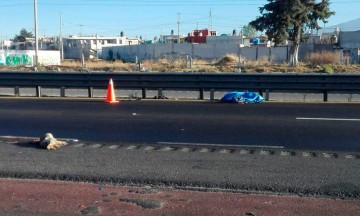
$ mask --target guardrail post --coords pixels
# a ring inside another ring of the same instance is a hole
[[[93,98],[93,87],[88,87],[88,96],[89,98]]]
[[[323,100],[324,102],[328,102],[328,92],[329,91],[325,90],[323,92]]]
[[[36,86],[36,97],[41,97],[41,86]]]
[[[15,96],[20,96],[20,90],[19,86],[15,86],[14,88],[14,92]]]
[[[215,90],[214,89],[210,89],[210,100],[213,101],[214,101],[214,94]]]
[[[163,98],[163,90],[164,89],[160,88],[158,90],[158,98]]]
[[[204,100],[204,89],[200,89],[199,92],[199,98],[200,100]]]
[[[146,99],[146,89],[144,88],[142,88],[142,99]]]
[[[60,89],[60,97],[65,97],[65,88],[63,85]]]

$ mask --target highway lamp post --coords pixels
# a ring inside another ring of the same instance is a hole
[[[38,60],[38,31],[37,14],[37,0],[34,0],[34,16],[35,38],[35,50],[34,65],[34,69],[37,70]]]

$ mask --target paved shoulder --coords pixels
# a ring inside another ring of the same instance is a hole
[[[74,181],[101,182],[116,184],[127,184],[164,185],[179,188],[205,189],[209,191],[218,190],[241,192],[265,193],[331,197],[351,199],[360,197],[360,161],[357,153],[302,151],[274,150],[230,147],[226,148],[218,148],[210,146],[164,146],[133,144],[122,144],[106,145],[99,143],[74,143],[55,151],[49,151],[41,149],[25,140],[13,140],[2,140],[0,151],[0,176],[18,178],[68,180]]]

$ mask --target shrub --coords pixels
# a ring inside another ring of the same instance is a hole
[[[334,69],[330,66],[329,65],[325,65],[323,68],[323,72],[325,73],[332,74],[334,73]]]
[[[312,66],[324,65],[331,64],[335,65],[336,64],[340,64],[340,57],[339,53],[327,52],[322,52],[320,53],[312,53],[306,56],[305,61],[307,63],[311,65]]]
[[[238,56],[237,56],[233,54],[228,54],[226,55],[221,59],[217,62],[217,65],[222,66],[236,64],[238,63]]]

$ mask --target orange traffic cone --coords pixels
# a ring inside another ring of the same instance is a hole
[[[120,102],[116,100],[116,98],[114,88],[113,80],[110,78],[108,86],[107,97],[105,102],[110,103],[117,103]]]

